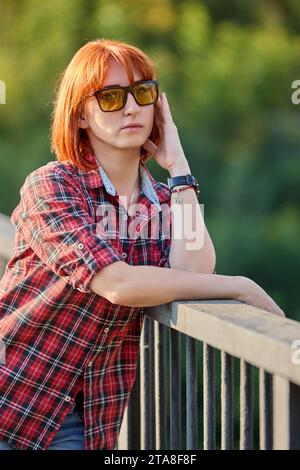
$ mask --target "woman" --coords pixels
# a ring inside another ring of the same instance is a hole
[[[52,128],[52,149],[58,158],[28,174],[20,192],[21,198],[10,219],[16,228],[15,253],[8,263],[0,285],[0,332],[6,348],[6,362],[0,366],[0,437],[2,449],[114,449],[135,377],[144,308],[180,299],[236,299],[279,315],[285,315],[265,291],[248,278],[219,275],[215,272],[215,255],[212,243],[203,221],[197,198],[198,188],[181,145],[165,94],[160,94],[154,66],[149,57],[139,49],[123,42],[102,39],[89,42],[76,53],[62,76],[55,101]],[[177,208],[184,209],[192,204],[196,211],[192,218],[184,218],[185,225],[193,224],[194,241],[188,245],[186,231],[178,238],[173,234],[184,225]],[[169,174],[168,185],[155,180],[145,165],[152,156]]]

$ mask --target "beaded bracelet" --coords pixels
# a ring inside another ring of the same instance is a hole
[[[196,193],[196,191],[195,188],[192,186],[185,186],[185,187],[177,189],[172,189],[171,192],[179,192],[189,189],[194,189]]]
[[[194,189],[197,196],[197,192],[194,186],[185,186],[185,187],[177,189],[173,189],[172,188],[171,193],[178,193],[185,190],[190,189]],[[183,200],[182,196],[176,195],[175,200],[176,203],[182,203],[183,201]]]

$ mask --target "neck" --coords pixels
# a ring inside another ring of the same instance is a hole
[[[101,149],[101,153],[97,148],[93,150],[97,163],[102,167],[120,196],[127,196],[128,202],[133,192],[138,194],[140,187],[139,181],[140,149],[114,149],[113,151],[110,149]]]

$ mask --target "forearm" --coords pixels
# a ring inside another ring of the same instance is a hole
[[[206,273],[212,273],[215,268],[216,259],[214,247],[206,227],[199,202],[196,194],[193,189],[188,189],[177,193],[172,193],[171,198],[171,215],[172,239],[169,259],[171,268],[175,269]],[[170,171],[170,176],[175,176],[191,174],[189,166],[186,160],[178,166]],[[183,188],[185,186],[180,186],[175,189]]]
[[[237,277],[222,275],[192,272],[152,266],[138,266],[128,265],[127,274],[123,281],[119,287],[115,302],[124,305],[136,307],[145,307],[158,305],[177,300],[208,299],[233,299],[236,295],[236,283]]]

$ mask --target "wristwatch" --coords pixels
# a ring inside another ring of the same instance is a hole
[[[185,175],[182,175],[168,178],[167,180],[169,189],[172,190],[174,187],[182,185],[186,185],[191,186],[195,188],[197,194],[201,193],[200,192],[200,189],[199,184],[195,177],[189,174]]]

